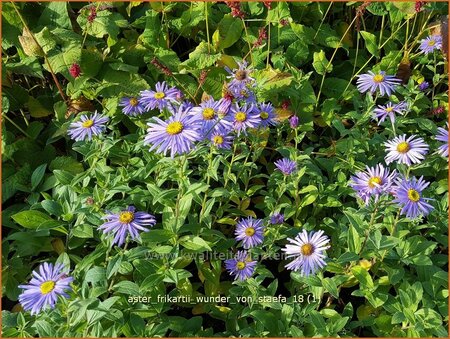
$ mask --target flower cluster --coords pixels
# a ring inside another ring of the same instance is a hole
[[[421,215],[426,216],[434,209],[427,201],[431,199],[424,198],[421,193],[430,184],[421,178],[409,177],[409,169],[405,175],[398,174],[396,170],[391,171],[382,164],[378,164],[374,167],[367,167],[365,171],[359,172],[351,178],[350,186],[354,189],[359,197],[368,205],[373,197],[376,203],[382,195],[395,196],[393,201],[400,208],[400,212],[410,218],[415,218]],[[385,142],[386,152],[385,160],[386,164],[396,163],[411,166],[422,162],[429,150],[429,146],[420,136],[403,134]],[[357,81],[358,89],[362,94],[367,91],[374,92],[378,90],[381,95],[387,94],[389,96],[394,92],[401,81],[393,76],[386,75],[384,71],[378,73],[368,72],[368,74],[361,75]],[[388,117],[393,125],[395,121],[395,113],[403,115],[408,111],[408,104],[403,101],[398,103],[389,102],[385,105],[380,105],[373,111],[373,116],[378,119],[378,125]],[[422,53],[426,54],[431,53],[442,47],[442,37],[435,35],[422,40],[419,47]],[[448,157],[448,123],[447,130],[439,126],[435,139],[443,143],[436,152],[443,157]],[[430,85],[423,80],[419,88],[422,92]]]

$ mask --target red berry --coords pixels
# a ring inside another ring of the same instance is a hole
[[[80,66],[76,63],[73,63],[69,69],[69,73],[70,73],[72,77],[76,78],[80,76],[81,70]]]

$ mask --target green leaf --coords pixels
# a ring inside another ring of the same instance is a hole
[[[23,211],[13,215],[12,217],[15,222],[22,226],[26,228],[35,229],[50,229],[60,227],[61,223],[57,221],[52,219],[51,217],[44,213],[36,210],[26,210],[28,211]]]
[[[33,171],[33,172],[31,176],[31,181],[32,189],[31,189],[33,192],[42,181],[44,177],[46,168],[47,168],[47,164],[43,164],[39,166]]]
[[[238,41],[241,36],[243,29],[243,23],[238,19],[231,16],[231,14],[226,14],[219,23],[218,27],[213,36],[213,42],[216,50],[222,50],[231,46]]]
[[[329,62],[326,58],[325,53],[322,49],[320,52],[314,52],[313,57],[313,66],[317,73],[321,75],[331,72],[333,68],[333,66],[331,63],[328,67]]]
[[[287,60],[294,64],[296,66],[298,66],[304,63],[308,60],[309,52],[308,46],[302,41],[301,40],[297,40],[292,44],[290,44],[286,51],[286,56]]]
[[[38,21],[38,25],[43,26],[48,26],[64,28],[68,29],[72,29],[70,20],[67,9],[68,2],[58,2],[49,2],[42,4],[45,6],[40,17]]]
[[[81,238],[93,238],[93,227],[90,225],[84,224],[83,224],[75,226],[72,230],[72,234],[74,237]]]
[[[364,31],[360,31],[360,33],[363,38],[365,42],[366,48],[370,54],[372,54],[377,57],[379,57],[379,50],[378,45],[377,38],[374,34]]]
[[[66,156],[59,156],[61,157],[57,157],[51,161],[49,168],[50,171],[59,170],[63,170],[70,173],[74,174],[78,174],[82,172],[83,172],[84,169],[82,164],[72,157]]]
[[[103,64],[103,59],[101,54],[97,50],[93,49],[83,49],[81,52],[80,62],[80,67],[83,76],[90,77],[92,78],[96,76],[100,70]]]
[[[48,109],[41,104],[40,101],[30,96],[28,102],[28,108],[31,116],[35,118],[40,118],[48,116],[53,114],[53,112]]]
[[[180,69],[186,68],[192,70],[204,69],[211,66],[215,64],[216,61],[220,59],[221,54],[211,54],[211,51],[213,51],[213,48],[210,44],[208,49],[208,43],[203,41],[196,47],[194,51],[189,54],[189,59],[180,64]]]
[[[42,207],[50,214],[57,216],[61,216],[63,214],[63,210],[61,204],[58,202],[51,200],[42,200],[41,203]]]
[[[179,243],[184,247],[191,250],[201,252],[207,250],[207,251],[211,251],[212,250],[209,244],[204,240],[198,236],[188,235],[190,236],[185,236],[179,239]]]
[[[333,279],[329,278],[324,278],[322,281],[323,286],[327,292],[329,292],[333,297],[337,299],[339,298],[339,294],[337,286]]]
[[[274,314],[265,310],[255,310],[250,313],[250,314],[255,320],[256,321],[260,323],[264,326],[264,328],[268,330],[270,335],[272,336],[276,336],[279,332],[278,324],[278,320],[275,316]]]
[[[106,268],[96,266],[88,270],[85,276],[84,281],[92,283],[103,282],[107,283],[106,282]]]
[[[365,289],[372,290],[374,287],[373,281],[371,276],[370,275],[367,271],[367,270],[360,266],[356,266],[351,269],[351,270],[353,274],[360,283],[363,288]]]
[[[135,283],[130,281],[122,281],[113,286],[113,289],[119,293],[122,293],[128,295],[138,295],[140,294],[139,290],[139,286]]]

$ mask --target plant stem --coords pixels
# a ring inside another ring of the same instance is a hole
[[[360,250],[358,254],[358,256],[360,256],[364,249],[371,231],[373,224],[375,220],[376,214],[378,210],[379,205],[378,202],[375,204],[375,208],[371,215],[371,218],[369,224],[368,229],[366,229],[365,236],[363,243]]]
[[[24,27],[32,38],[35,43],[42,51],[44,55],[44,59],[48,66],[49,70],[60,94],[64,102],[68,101],[67,100],[62,90],[62,88],[48,60],[46,52],[43,50],[41,45],[39,44],[34,35],[29,28],[27,24],[13,1],[10,1],[11,4],[14,8],[21,21],[24,26]]]

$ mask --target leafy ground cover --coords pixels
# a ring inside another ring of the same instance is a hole
[[[4,337],[161,337],[175,336],[313,337],[448,337],[448,151],[447,2],[265,2],[42,2],[2,3],[2,329]]]

